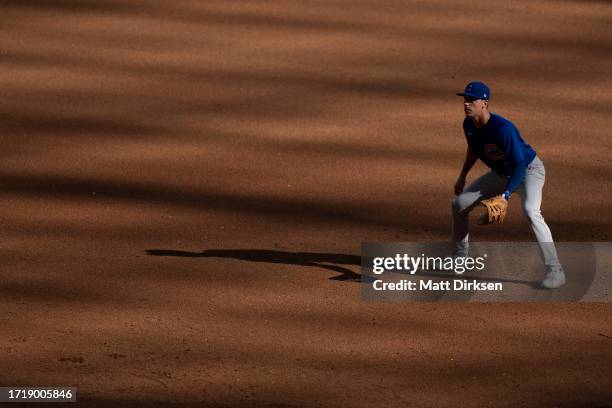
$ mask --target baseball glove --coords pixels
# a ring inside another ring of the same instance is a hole
[[[479,225],[495,224],[496,223],[502,224],[504,222],[508,206],[508,202],[503,195],[499,195],[492,198],[482,201],[481,205],[486,206],[487,212],[482,214],[479,219],[478,222]]]

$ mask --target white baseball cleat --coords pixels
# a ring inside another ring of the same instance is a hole
[[[548,272],[542,282],[542,287],[549,289],[554,289],[563,286],[566,282],[565,274],[563,269],[555,269],[557,270],[552,270]]]

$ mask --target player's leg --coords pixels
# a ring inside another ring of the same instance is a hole
[[[542,215],[540,209],[542,198],[542,192],[545,181],[545,169],[541,160],[537,156],[526,170],[524,181],[517,191],[521,197],[523,210],[530,223],[532,230],[539,245],[542,257],[548,271],[547,275],[543,282],[544,286],[550,288],[559,287],[565,283],[565,276],[559,260],[551,232]]]
[[[452,199],[452,205],[453,225],[452,236],[452,240],[454,244],[454,255],[459,256],[467,256],[469,247],[468,243],[469,231],[469,212],[483,200],[502,193],[507,183],[507,179],[492,171],[489,171],[477,179],[460,194]]]

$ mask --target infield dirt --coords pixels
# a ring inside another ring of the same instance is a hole
[[[484,80],[493,90],[492,110],[514,121],[547,166],[543,213],[557,241],[609,241],[611,237],[612,5],[604,1],[299,1],[167,1],[0,1],[0,247],[1,271],[0,386],[78,386],[78,406],[309,407],[577,407],[604,407],[612,403],[612,333],[610,304],[364,303],[360,296],[359,252],[362,241],[439,241],[449,239],[451,191],[463,161],[462,104],[456,94],[471,80]],[[473,228],[473,240],[524,241],[533,239],[515,198],[504,227]],[[486,170],[479,164],[470,179]]]

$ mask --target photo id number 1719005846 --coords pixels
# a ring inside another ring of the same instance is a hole
[[[76,388],[72,387],[0,387],[0,402],[76,402]]]

